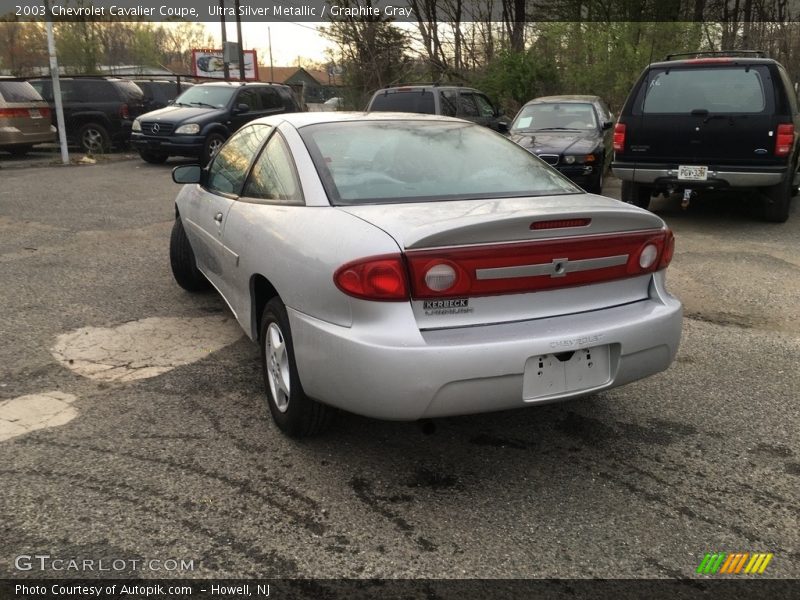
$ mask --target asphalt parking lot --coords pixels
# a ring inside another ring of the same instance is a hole
[[[681,209],[677,199],[657,199],[651,207],[674,229],[678,245],[667,283],[685,305],[684,336],[676,363],[658,376],[581,400],[518,411],[440,420],[430,436],[413,423],[390,423],[342,414],[327,435],[298,443],[278,434],[265,409],[257,347],[242,335],[223,301],[216,294],[189,295],[173,282],[167,257],[176,186],[169,177],[171,164],[156,166],[126,157],[87,166],[37,166],[36,158],[0,162],[0,299],[5,312],[0,324],[0,577],[55,576],[59,573],[19,570],[15,557],[45,552],[55,557],[193,560],[193,571],[142,573],[138,576],[376,578],[692,577],[705,552],[774,552],[767,576],[800,578],[800,538],[797,528],[800,450],[798,406],[800,327],[800,200],[786,225],[762,223],[744,198],[723,197]],[[618,182],[610,181],[605,193],[619,196]]]

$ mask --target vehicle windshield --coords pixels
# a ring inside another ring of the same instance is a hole
[[[761,78],[768,75],[763,66],[753,67],[666,69],[651,72],[643,105],[643,114],[690,113],[695,110],[705,110],[712,113],[762,113],[766,106],[765,87]]]
[[[511,132],[520,131],[543,130],[595,130],[598,126],[594,110],[590,103],[576,103],[572,102],[566,103],[552,102],[554,103],[537,103],[524,106],[515,119],[511,127]]]
[[[190,88],[184,92],[175,100],[175,104],[180,105],[202,106],[220,108],[224,108],[228,103],[232,96],[235,92],[237,88],[225,86],[208,86],[198,85]]]
[[[575,185],[513,142],[487,129],[470,123],[414,120],[388,120],[327,123],[300,128],[300,133],[311,154],[318,172],[332,203],[339,205],[499,198],[583,193]]]

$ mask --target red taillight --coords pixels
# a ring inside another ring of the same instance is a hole
[[[626,125],[622,123],[616,123],[613,138],[613,148],[615,152],[621,152],[624,150],[626,133]]]
[[[779,124],[777,130],[775,149],[775,156],[787,156],[791,151],[794,140],[794,124]]]
[[[414,299],[479,296],[540,291],[610,281],[654,272],[666,266],[671,258],[671,231],[666,229],[627,233],[566,238],[528,242],[433,250],[410,250],[406,254],[410,277],[411,294]],[[444,269],[433,278],[430,274],[432,269],[439,265],[448,265],[456,275],[451,286],[436,290],[440,275],[447,275]]]
[[[389,301],[397,301],[408,300],[408,288],[405,265],[400,255],[387,255],[368,258],[348,263],[339,268],[334,275],[334,282],[339,289],[351,296],[368,300]]]
[[[659,270],[667,268],[671,262],[674,254],[675,244],[674,236],[671,230],[667,229],[665,233],[666,236],[659,266]]]
[[[731,63],[733,62],[731,58],[721,57],[713,57],[709,58],[701,58],[689,59],[684,62],[694,64],[702,64],[725,63]]]
[[[46,108],[40,108],[39,110],[42,116],[46,118],[49,118],[51,114],[51,111],[49,107],[44,107]]]
[[[580,218],[578,219],[566,219],[554,220],[538,221],[534,222],[530,225],[530,229],[535,230],[566,228],[579,227],[588,226],[591,222],[591,218]]]
[[[0,110],[0,118],[26,118],[30,116],[29,109],[25,108],[5,108]]]
[[[119,109],[119,116],[124,119],[128,119],[130,115],[129,110],[129,106],[126,104],[122,104]]]

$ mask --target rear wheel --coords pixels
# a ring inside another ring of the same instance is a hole
[[[196,266],[196,259],[183,227],[180,217],[175,220],[170,239],[170,259],[171,269],[175,280],[183,289],[193,292],[207,290],[210,286],[209,282]]]
[[[155,152],[140,150],[139,153],[142,159],[147,162],[153,164],[163,164],[168,159],[168,155],[164,153]]]
[[[107,152],[110,148],[110,138],[108,132],[102,125],[95,123],[86,123],[78,130],[78,139],[81,149],[88,154],[101,154]]]
[[[640,184],[628,181],[623,181],[622,186],[621,195],[622,201],[645,209],[649,208],[652,191],[650,187],[643,186]]]
[[[770,222],[782,223],[787,221],[789,215],[793,184],[793,178],[789,174],[784,181],[774,186],[763,189],[764,199],[764,219]]]
[[[260,334],[260,343],[263,375],[266,389],[267,403],[274,422],[285,434],[296,438],[312,436],[322,432],[329,425],[332,415],[332,409],[306,396],[299,379],[294,354],[292,338],[287,311],[280,299],[275,297],[267,303],[262,316]]]

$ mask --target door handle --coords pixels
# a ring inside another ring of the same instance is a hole
[[[214,219],[216,222],[221,224],[223,220],[223,213],[221,212],[219,212],[215,214]]]

